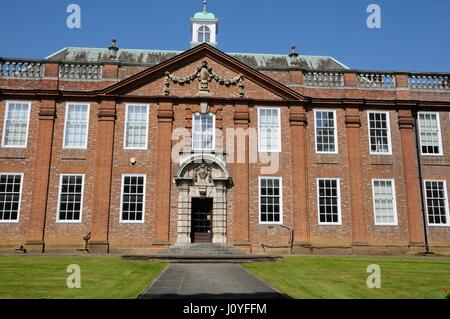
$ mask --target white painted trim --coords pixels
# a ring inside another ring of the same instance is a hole
[[[19,224],[20,220],[21,207],[22,201],[22,197],[24,181],[24,173],[18,173],[0,172],[0,175],[20,175],[21,177],[21,181],[19,197],[19,203],[18,208],[17,219],[15,220],[0,220],[0,224]]]
[[[192,151],[197,152],[204,152],[215,151],[216,147],[216,115],[213,113],[202,114],[198,112],[192,114],[192,122],[191,141]],[[213,125],[212,130],[213,135],[212,140],[212,149],[198,149],[194,147],[194,117],[199,115],[208,115],[212,116],[212,121]]]
[[[259,224],[267,226],[268,225],[283,225],[284,214],[283,211],[283,179],[282,177],[270,176],[259,176],[258,179],[258,200],[259,206],[258,210],[259,214]],[[261,219],[261,213],[262,215],[261,208],[261,183],[262,179],[266,179],[279,180],[280,190],[280,222],[262,222]]]
[[[281,109],[276,107],[259,107],[257,108],[258,126],[258,152],[261,153],[280,153],[282,152],[282,148],[281,129],[282,131],[281,122]],[[274,150],[267,150],[262,148],[261,145],[261,136],[260,132],[261,126],[260,115],[260,111],[264,109],[265,110],[276,110],[278,114],[278,126],[279,130],[278,139],[278,148]]]
[[[83,150],[88,148],[89,131],[90,115],[90,103],[69,102],[67,102],[65,108],[65,115],[64,126],[63,139],[62,144],[63,142],[63,149]],[[86,137],[84,145],[80,147],[66,147],[65,143],[66,139],[67,124],[68,116],[68,109],[69,105],[80,105],[87,106],[87,116]]]
[[[84,200],[84,194],[85,178],[85,174],[81,174],[63,173],[61,174],[60,175],[59,185],[58,196],[57,206],[56,219],[56,223],[59,224],[81,224],[83,219],[82,216],[83,216]],[[79,220],[60,220],[60,207],[61,201],[62,181],[64,176],[74,176],[78,177],[81,176],[82,178],[81,203],[80,201],[80,215]]]
[[[124,134],[124,149],[127,150],[148,150],[148,146],[149,128],[149,119],[150,111],[149,113],[150,105],[148,104],[130,103],[126,103],[125,110]],[[145,146],[141,148],[131,147],[127,147],[127,132],[128,116],[129,106],[142,106],[146,107],[147,116],[146,121],[146,123]]]
[[[119,223],[122,224],[144,224],[145,222],[146,192],[146,184],[147,180],[146,178],[146,174],[122,174],[121,177],[121,187],[120,206],[120,210]],[[142,220],[136,221],[138,220],[134,221],[123,220],[123,210],[122,212],[123,206],[123,197],[124,183],[125,177],[142,177],[144,178],[143,189],[143,205]]]
[[[419,134],[420,154],[423,156],[443,156],[443,150],[442,135],[440,119],[440,113],[438,112],[430,112],[420,111],[422,112],[418,112],[418,126]],[[424,154],[422,149],[421,132],[420,118],[420,114],[436,114],[437,125],[438,129],[439,145],[439,153],[435,154]]]
[[[445,180],[424,180],[423,183],[423,188],[425,200],[427,226],[432,227],[450,227],[450,214],[449,209],[448,196],[447,181]],[[427,181],[428,182],[442,182],[444,187],[445,203],[446,215],[447,223],[445,224],[433,224],[429,222],[428,204],[427,201],[428,199],[426,191],[427,191],[426,186]]]
[[[342,224],[342,220],[341,201],[340,180],[340,178],[317,178],[316,183],[317,203],[318,225],[323,226],[341,226]],[[322,180],[332,180],[337,181],[337,185],[338,205],[338,222],[336,223],[332,223],[326,222],[324,223],[320,222],[320,206],[319,181],[321,181]]]
[[[398,226],[398,214],[397,207],[396,192],[395,179],[372,179],[372,194],[373,212],[374,224],[377,226]],[[375,203],[375,185],[374,185],[376,181],[381,182],[391,181],[391,185],[393,194],[393,205],[394,223],[378,223],[376,218]]]
[[[337,115],[337,111],[332,109],[315,109],[314,112],[314,128],[315,148],[316,154],[339,154],[339,144],[337,126],[337,120],[338,122]],[[335,150],[334,152],[330,152],[318,151],[317,134],[317,112],[332,112],[334,117],[334,128],[335,146]]]
[[[369,149],[370,155],[383,155],[381,156],[388,155],[392,155],[393,153],[392,146],[391,131],[390,116],[390,112],[388,111],[375,111],[369,110],[367,113],[367,125],[368,129],[369,145]],[[371,142],[370,125],[370,114],[385,114],[386,116],[386,120],[388,135],[388,152],[373,152],[371,146],[372,146]]]
[[[2,148],[11,148],[26,149],[28,145],[28,140],[30,121],[30,116],[32,104],[32,102],[28,101],[6,101],[6,105],[4,115],[4,119],[2,136],[2,140],[1,144]],[[10,104],[16,104],[14,103],[21,104],[28,104],[27,127],[25,139],[25,145],[5,145],[6,122]]]

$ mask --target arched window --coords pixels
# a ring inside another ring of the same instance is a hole
[[[198,41],[201,43],[209,43],[210,41],[210,28],[207,26],[201,26],[198,30]]]

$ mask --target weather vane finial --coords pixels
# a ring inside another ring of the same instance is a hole
[[[207,12],[207,0],[203,0],[203,1],[204,9],[203,7],[204,12]]]

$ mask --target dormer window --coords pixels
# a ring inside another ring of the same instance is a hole
[[[202,26],[199,28],[198,35],[199,42],[204,43],[208,43],[210,42],[210,38],[211,32],[209,27],[207,26]]]

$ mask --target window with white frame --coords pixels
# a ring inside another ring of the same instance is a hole
[[[259,180],[260,207],[260,223],[265,224],[282,224],[282,178],[278,177],[260,177]]]
[[[389,114],[388,112],[368,112],[369,127],[369,131],[370,151],[371,154],[391,154],[391,142]]]
[[[89,104],[67,104],[66,109],[65,123],[64,140],[64,148],[69,149],[86,149],[88,140],[89,113]]]
[[[23,174],[10,174],[6,173],[4,174],[0,174],[0,223],[14,222],[18,222],[19,218],[20,203],[21,199],[21,194],[23,178]]]
[[[259,152],[279,152],[281,149],[281,140],[280,109],[276,108],[259,108],[258,111],[259,135]]]
[[[198,39],[200,43],[208,43],[210,42],[211,32],[209,27],[204,25],[199,28],[198,35]]]
[[[2,144],[3,147],[8,147],[25,148],[27,144],[29,123],[31,104],[30,102],[7,102],[6,107],[4,121],[3,137]]]
[[[442,146],[440,124],[439,113],[427,112],[419,112],[418,115],[419,127],[420,139],[421,151],[423,155],[442,155]]]
[[[381,180],[374,179],[372,182],[373,199],[374,205],[375,225],[396,225],[397,223],[396,203],[395,186],[395,182],[392,180]]]
[[[316,135],[316,153],[338,153],[337,135],[336,112],[334,111],[320,110],[316,110],[315,113]]]
[[[142,223],[144,220],[145,198],[145,191],[146,175],[122,175],[122,191],[121,214],[121,222],[128,223]]]
[[[317,179],[318,198],[318,202],[319,224],[341,224],[340,201],[340,183],[339,179]]]
[[[125,136],[125,149],[147,149],[148,127],[148,105],[136,105],[128,104],[126,107],[126,113]]]
[[[193,115],[193,119],[192,146],[193,150],[202,151],[210,151],[214,150],[215,146],[215,116],[212,114],[202,114],[198,113]]]
[[[428,216],[428,221],[429,225],[449,225],[449,215],[447,193],[447,188],[446,181],[425,181],[425,186],[426,204]]]
[[[81,222],[82,217],[83,201],[84,179],[84,175],[61,174],[60,179],[60,190],[57,221],[60,222],[72,223],[77,222]]]

